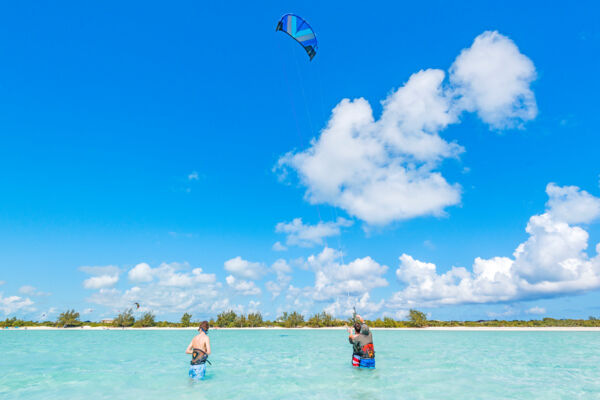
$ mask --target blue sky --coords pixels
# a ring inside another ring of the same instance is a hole
[[[225,5],[182,2],[172,5],[156,2],[85,4],[74,2],[2,5],[0,29],[0,137],[0,241],[0,314],[52,319],[65,308],[75,308],[93,319],[112,315],[137,300],[160,317],[174,319],[187,310],[199,319],[229,308],[245,312],[260,308],[271,319],[285,309],[310,313],[326,309],[341,316],[355,303],[364,314],[401,316],[413,305],[440,319],[583,317],[599,314],[600,263],[595,248],[600,239],[598,207],[600,169],[597,101],[600,36],[595,3],[478,3],[422,2],[418,4],[310,1]],[[288,11],[304,16],[316,31],[320,50],[312,63],[294,41],[273,29],[279,17]],[[362,154],[366,167],[350,157],[353,136],[343,136],[318,158],[315,152],[322,140],[344,130],[345,121],[365,117],[353,132],[375,146],[375,153]],[[490,260],[488,272],[477,275],[474,259]],[[337,108],[341,116],[331,125],[332,110],[345,99],[353,100]],[[403,115],[413,104],[426,104],[418,114]],[[406,186],[394,180],[397,172],[410,174]],[[520,256],[512,255],[522,242],[525,248]],[[549,221],[529,220],[544,214]],[[287,250],[273,250],[277,241]]]

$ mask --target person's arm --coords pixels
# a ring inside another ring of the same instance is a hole
[[[206,354],[207,356],[210,355],[211,352],[210,339],[207,335],[206,340]]]
[[[193,352],[193,340],[192,340],[187,348],[185,353],[188,354],[192,354]]]
[[[353,335],[353,329],[345,325],[345,327],[349,335],[350,344],[351,343],[353,343],[353,338],[357,335]]]

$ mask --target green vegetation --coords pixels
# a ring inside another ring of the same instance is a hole
[[[412,326],[419,328],[426,327],[427,325],[427,318],[425,314],[425,313],[419,311],[414,309],[410,309],[412,310],[409,310],[409,319]]]
[[[263,326],[264,322],[262,316],[260,312],[256,312],[258,313],[249,313],[247,317],[247,324],[251,327],[258,327]]]
[[[132,309],[127,309],[121,313],[114,319],[113,324],[114,326],[121,327],[129,327],[133,326],[135,322],[135,318],[134,318]]]
[[[219,314],[218,313],[217,319],[215,323],[215,326],[222,327],[236,327],[237,317],[236,313],[230,310],[231,311],[223,312]]]
[[[151,327],[156,325],[155,318],[155,316],[150,312],[145,312],[142,317],[136,321],[133,325],[133,327]]]
[[[545,318],[537,320],[512,320],[446,321],[428,320],[426,314],[417,310],[409,310],[408,320],[398,320],[388,317],[366,320],[367,325],[376,328],[406,328],[439,327],[600,327],[600,318],[591,316],[587,319],[563,319]],[[55,322],[46,321],[40,322],[22,320],[14,317],[0,321],[0,328],[10,328],[34,326],[78,327],[85,324],[93,327],[100,326],[135,327],[189,327],[197,324],[191,321],[192,315],[188,313],[182,315],[180,322],[155,321],[155,314],[146,311],[137,321],[131,308],[119,313],[112,323],[105,323],[86,321],[80,321],[80,314],[74,310],[68,310],[60,314]],[[351,324],[351,319],[345,320],[335,318],[326,312],[316,313],[307,319],[298,311],[285,312],[275,321],[264,320],[260,312],[245,314],[237,314],[231,310],[219,314],[215,320],[211,320],[210,325],[214,327],[236,328],[255,327],[284,327],[288,328],[301,327],[340,327]]]
[[[318,313],[314,315],[307,321],[307,325],[311,327],[324,327],[339,326],[334,324],[335,320],[331,315],[323,311],[322,313]]]
[[[293,312],[288,314],[288,312],[284,312],[282,316],[278,319],[280,320],[284,327],[289,328],[304,326],[304,319],[303,315],[295,311]]]
[[[186,312],[183,315],[181,318],[180,323],[182,327],[187,327],[191,326],[191,321],[192,315]]]
[[[76,327],[81,325],[81,321],[79,320],[80,314],[74,310],[68,310],[60,314],[55,324],[60,327]]]

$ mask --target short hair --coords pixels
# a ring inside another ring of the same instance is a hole
[[[202,321],[199,326],[199,330],[201,329],[206,332],[208,332],[209,328],[209,324],[208,321],[204,320],[206,321]]]

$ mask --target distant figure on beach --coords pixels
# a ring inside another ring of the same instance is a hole
[[[198,329],[198,333],[192,340],[186,350],[186,354],[192,354],[192,359],[190,364],[189,375],[192,379],[199,380],[204,378],[206,370],[206,363],[211,363],[207,359],[211,352],[210,340],[207,334],[209,327],[208,321],[202,321]]]
[[[372,335],[368,326],[364,323],[364,319],[360,315],[356,315],[356,317],[360,322],[355,322],[354,327],[354,333],[351,328],[347,328],[349,335],[349,341],[353,346],[352,364],[354,367],[369,368],[375,368],[375,354]]]

